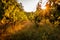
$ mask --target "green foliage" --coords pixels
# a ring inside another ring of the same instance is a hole
[[[1,5],[0,6],[1,6],[0,9],[3,9],[0,11],[1,15],[3,18],[2,18],[2,24],[4,22],[4,23],[7,23],[4,20],[8,20],[9,22],[14,22],[18,20],[22,21],[22,20],[27,20],[27,18],[26,15],[24,14],[24,11],[23,11],[22,4],[20,3],[19,5],[15,0],[8,0],[8,1],[7,0],[1,0]],[[3,12],[5,13],[3,14]],[[2,3],[4,3],[2,4]],[[3,5],[3,4],[5,4]],[[2,6],[3,6],[3,7]],[[2,7],[2,8],[1,7]],[[4,11],[3,11],[4,10]],[[2,15],[3,15],[3,16]]]
[[[4,9],[3,8],[5,4],[1,2],[3,1],[0,0],[0,19],[4,18],[2,17],[4,13]]]

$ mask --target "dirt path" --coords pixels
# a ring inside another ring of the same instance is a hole
[[[8,36],[12,34],[14,34],[20,31],[25,29],[26,28],[31,27],[33,23],[32,23],[29,21],[23,21],[22,23],[18,23],[15,25],[11,25],[7,28],[5,32],[3,33],[2,34],[0,38],[2,38],[2,39],[6,37],[7,36]]]

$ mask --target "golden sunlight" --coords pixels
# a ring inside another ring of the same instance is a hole
[[[49,1],[47,0],[42,0],[41,9],[46,9],[46,3]]]
[[[41,9],[46,9],[46,6],[42,6]]]

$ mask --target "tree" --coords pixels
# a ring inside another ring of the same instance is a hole
[[[51,16],[53,16],[49,18],[51,18],[50,21],[50,22],[55,23],[55,22],[60,20],[60,19],[58,19],[60,16],[60,11],[59,13],[60,9],[60,6],[57,2],[56,4],[57,0],[52,0],[54,1],[50,0],[52,3],[53,1],[53,5],[50,7],[52,8],[50,12],[51,12]]]
[[[18,20],[22,21],[23,20],[27,20],[27,17],[24,13],[23,7],[21,3],[20,4],[16,2],[18,1],[15,0],[1,0],[1,4],[0,7],[1,5],[0,9],[2,9],[1,12],[2,19],[1,22],[3,23],[14,22]],[[3,4],[5,5],[2,5]],[[2,6],[3,6],[3,7],[2,8]],[[3,10],[4,10],[5,11],[3,11]],[[3,13],[4,12],[4,15]]]
[[[3,8],[5,4],[1,2],[3,1],[1,0],[0,1],[0,20],[3,18],[4,10]]]

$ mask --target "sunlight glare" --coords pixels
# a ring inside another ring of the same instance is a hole
[[[46,6],[42,6],[41,9],[46,9]]]
[[[46,9],[46,3],[49,1],[47,0],[42,0],[41,9]]]

